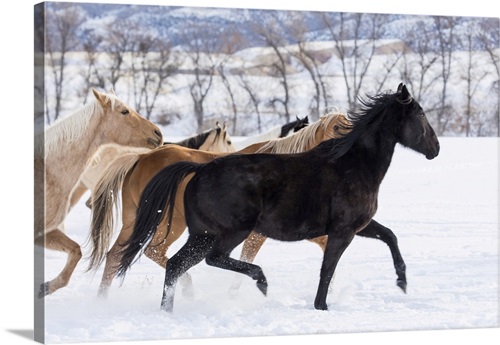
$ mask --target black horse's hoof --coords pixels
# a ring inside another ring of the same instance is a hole
[[[402,280],[399,280],[398,278],[397,282],[397,286],[401,288],[405,294],[406,292],[407,294],[407,282]]]
[[[268,285],[266,281],[262,282],[258,281],[260,282],[257,282],[256,284],[258,288],[264,295],[265,296],[267,296],[267,291]]]
[[[328,309],[328,307],[326,303],[315,303],[315,306],[314,306],[316,310],[320,310],[327,311]]]
[[[38,295],[38,298],[42,298],[48,295],[49,293],[49,283],[47,282],[43,284],[41,284]]]

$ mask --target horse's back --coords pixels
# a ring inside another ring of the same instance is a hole
[[[236,155],[217,160],[204,166],[192,179],[186,189],[185,197],[186,215],[188,227],[210,232],[238,230],[256,230],[269,237],[284,240],[297,240],[311,237],[306,230],[315,226],[319,233],[313,236],[321,235],[324,228],[316,218],[309,217],[311,213],[317,216],[322,198],[317,175],[313,170],[305,169],[302,161],[294,155],[249,154],[251,155]],[[290,233],[291,229],[297,233]],[[320,216],[320,220],[326,217]]]
[[[185,161],[189,161],[197,163],[204,163],[212,161],[216,158],[224,155],[224,154],[198,150],[188,148],[174,144],[168,144],[156,149],[155,149],[144,155],[137,161],[136,165],[127,178],[126,182],[129,186],[130,191],[138,198],[147,184],[159,171],[168,166],[177,162]]]

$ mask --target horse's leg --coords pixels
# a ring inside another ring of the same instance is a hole
[[[384,242],[389,246],[393,260],[395,270],[398,277],[397,280],[397,285],[406,293],[407,282],[406,277],[406,266],[399,249],[396,235],[388,228],[384,226],[372,219],[368,226],[361,231],[356,234],[360,236],[371,238],[378,239]]]
[[[209,254],[206,259],[207,264],[213,266],[233,271],[244,274],[256,281],[256,284],[260,291],[265,295],[267,294],[267,281],[261,268],[256,265],[231,258],[230,255],[231,251],[247,237],[248,232],[229,232],[223,239],[218,238],[212,250]]]
[[[167,251],[172,241],[167,242],[167,238],[163,242],[158,245],[149,245],[145,250],[144,254],[153,261],[162,267],[165,268],[168,261]],[[182,287],[182,292],[184,297],[191,298],[194,296],[194,292],[192,284],[192,279],[189,273],[185,272],[179,279],[180,283]]]
[[[325,251],[327,241],[328,237],[326,236],[320,236],[310,239],[309,241],[318,245],[319,245],[323,252]]]
[[[165,311],[172,311],[175,292],[175,285],[179,277],[183,275],[189,269],[203,260],[212,248],[215,241],[215,237],[208,235],[190,235],[185,243],[173,257],[168,260],[165,271],[165,281],[161,305],[161,309]]]
[[[255,258],[258,252],[267,239],[267,237],[253,231],[251,233],[244,242],[240,258],[240,260],[251,263]]]
[[[116,275],[122,255],[122,251],[124,248],[124,246],[120,244],[125,242],[130,236],[130,231],[129,227],[123,226],[117,239],[111,248],[106,255],[105,265],[100,285],[98,291],[98,296],[106,298],[108,295],[108,291]]]
[[[39,298],[46,296],[67,285],[72,274],[77,264],[82,256],[80,245],[75,242],[68,237],[59,229],[56,229],[45,234],[45,240],[42,236],[35,240],[35,244],[43,246],[48,249],[64,252],[68,254],[68,258],[65,266],[58,276],[52,280],[41,285],[39,292]]]
[[[348,247],[352,240],[353,236],[339,237],[328,236],[328,238],[324,254],[322,266],[321,268],[320,279],[316,297],[314,303],[315,309],[323,310],[327,310],[326,298],[330,284],[332,278],[339,260],[346,248]]]
[[[261,247],[265,242],[267,238],[264,236],[253,231],[247,238],[244,242],[240,256],[240,260],[245,262],[252,263]],[[243,279],[243,275],[237,274],[232,285],[230,288],[229,292],[231,296],[236,296],[237,292],[241,285]]]

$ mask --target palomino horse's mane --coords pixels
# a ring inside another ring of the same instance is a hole
[[[104,109],[94,97],[89,103],[69,116],[62,119],[59,119],[42,133],[38,133],[35,137],[35,155],[40,155],[45,151],[45,157],[53,151],[58,149],[62,145],[68,145],[66,144],[79,140],[86,130],[94,117],[102,115]],[[106,94],[106,102],[110,102],[112,110],[114,109],[117,98],[114,94]]]
[[[338,111],[334,111],[326,115],[320,119],[300,130],[291,136],[272,140],[255,152],[257,153],[261,152],[278,153],[296,153],[303,152],[305,149],[313,147],[316,143],[316,135],[320,130],[325,131],[327,130],[333,121],[337,121],[340,115],[345,118],[345,114]]]

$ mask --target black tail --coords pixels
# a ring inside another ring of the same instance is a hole
[[[139,258],[143,251],[154,237],[158,226],[164,218],[164,212],[168,202],[168,209],[166,210],[167,224],[167,235],[170,230],[174,209],[176,196],[179,185],[186,176],[191,173],[196,173],[203,164],[188,162],[178,162],[163,169],[153,177],[142,192],[137,211],[133,233],[127,242],[125,248],[122,252],[122,258],[117,272],[118,276],[124,276],[135,260],[136,256]]]

